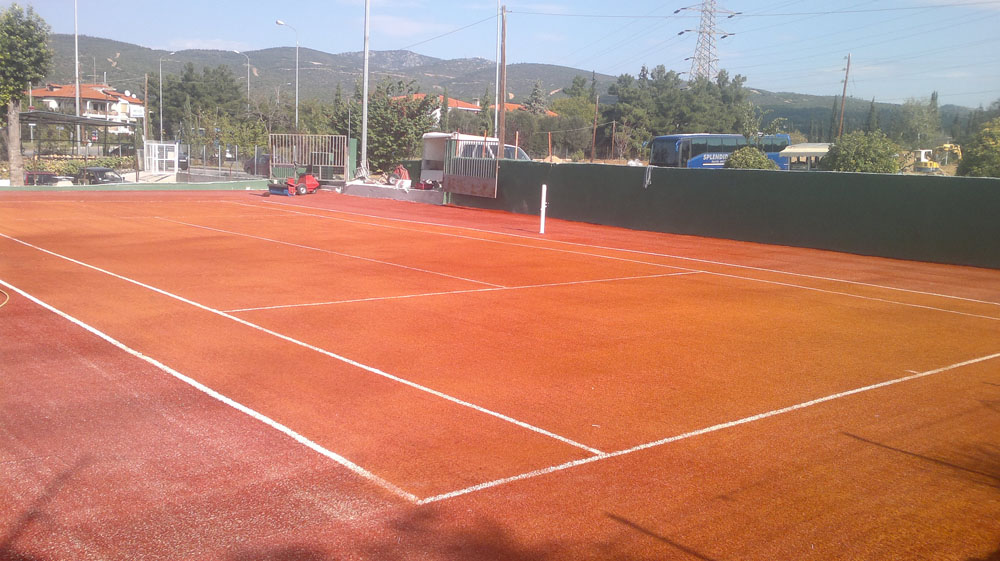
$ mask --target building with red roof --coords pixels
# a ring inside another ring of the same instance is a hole
[[[127,90],[121,93],[110,86],[102,84],[80,84],[80,116],[89,117],[125,123],[135,123],[137,119],[145,116],[144,102]],[[47,84],[42,87],[33,89],[28,92],[31,100],[30,105],[37,109],[69,114],[76,114],[76,85]],[[126,133],[130,132],[126,126],[108,130],[112,133]]]
[[[480,106],[476,103],[472,103],[448,97],[448,104],[449,112],[456,110],[461,111],[476,112],[480,112]],[[441,104],[443,99],[443,95],[436,95],[437,103],[430,113],[435,123],[440,123],[441,111]],[[507,112],[522,110],[526,110],[523,105],[512,103],[505,103],[504,107]],[[421,100],[425,98],[427,94],[421,93],[417,93],[410,96],[398,96],[393,99],[413,98],[411,99]],[[545,115],[554,117],[559,115],[546,109]],[[491,104],[490,109],[492,110],[494,106]]]

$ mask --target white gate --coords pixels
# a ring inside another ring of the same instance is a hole
[[[176,174],[178,170],[179,142],[166,142],[146,141],[145,145],[144,155],[145,171],[158,174]]]

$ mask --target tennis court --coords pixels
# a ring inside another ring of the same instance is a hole
[[[760,559],[995,559],[1000,553],[1000,271],[645,232],[550,220],[539,236],[538,217],[352,197],[325,192],[310,197],[267,198],[251,192],[151,193],[6,193],[0,199],[0,499],[0,559]]]

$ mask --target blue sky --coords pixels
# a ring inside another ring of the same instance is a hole
[[[1000,97],[1000,0],[717,0],[718,7],[738,15],[720,14],[716,29],[732,35],[717,42],[718,67],[747,76],[747,86],[776,91],[829,95],[841,93],[847,53],[853,54],[847,94],[897,104],[912,98],[926,100],[936,89],[941,103],[985,107]],[[274,23],[279,18],[297,29],[301,46],[333,53],[363,50],[364,0],[303,0],[284,3],[249,0],[240,2],[176,0],[161,3],[78,0],[80,33],[171,51],[194,47],[246,51],[295,44],[295,32]],[[675,9],[701,5],[701,1],[626,0],[619,3],[589,0],[503,0],[508,10],[508,61],[559,64],[618,76],[661,64],[678,72],[690,70],[698,33],[679,31],[699,29],[699,12]],[[371,50],[405,49],[440,58],[478,57],[496,59],[497,0],[371,0]],[[73,0],[22,0],[21,5],[30,5],[59,33],[73,33]]]

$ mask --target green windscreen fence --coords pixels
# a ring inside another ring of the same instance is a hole
[[[548,186],[548,217],[637,229],[812,248],[904,259],[1000,268],[1000,179],[845,173],[738,170],[710,170],[502,161],[496,199],[453,195],[452,204],[538,214],[541,184]]]

